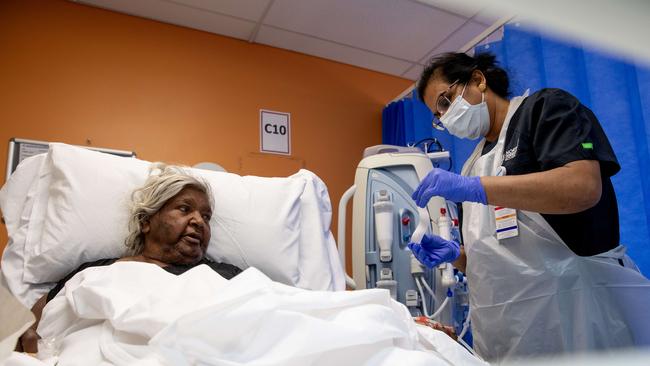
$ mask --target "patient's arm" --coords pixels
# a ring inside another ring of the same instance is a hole
[[[416,323],[426,326],[439,331],[443,332],[456,341],[458,338],[453,327],[449,326],[446,326],[441,323],[432,320],[425,316],[421,316],[413,318]]]
[[[20,337],[16,347],[16,351],[20,352],[37,353],[38,349],[37,346],[37,342],[40,337],[36,332],[42,313],[47,301],[47,294],[45,294],[37,301],[31,309],[32,313],[34,314],[36,319],[34,324],[23,333]]]

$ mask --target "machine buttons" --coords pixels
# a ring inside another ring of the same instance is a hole
[[[393,274],[391,269],[389,268],[382,268],[380,272],[380,280],[392,280],[393,278]]]
[[[417,291],[413,289],[410,289],[405,292],[405,305],[408,307],[416,307],[419,305],[418,300],[418,295]]]

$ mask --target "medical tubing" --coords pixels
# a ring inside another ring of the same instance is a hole
[[[352,197],[356,190],[356,185],[353,185],[345,191],[339,200],[338,211],[338,227],[337,240],[339,255],[345,276],[347,287],[353,290],[357,287],[355,282],[348,274],[346,270],[346,258],[345,254],[346,248],[346,210],[348,201]]]
[[[445,299],[438,309],[430,316],[428,317],[431,319],[437,318],[444,309],[449,302],[450,297],[446,297]]]
[[[426,280],[423,278],[421,278],[422,284],[427,291],[431,296],[434,304],[435,306],[436,301],[434,292],[428,284]]]
[[[421,278],[418,276],[414,278],[419,293],[421,298],[422,308],[424,316],[430,318],[432,317],[429,317],[427,308],[426,304],[426,300],[424,296],[424,292],[421,283],[417,280]]]
[[[426,149],[423,149],[425,153],[429,153],[430,151],[431,146],[435,144],[438,148],[439,153],[440,152],[445,152],[444,148],[440,142],[437,138],[425,138],[421,140],[412,145],[416,147],[420,144],[426,142],[431,142],[432,144],[426,146]],[[453,166],[453,162],[451,154],[449,154],[448,157],[449,165],[446,170],[448,171],[452,171]]]
[[[468,311],[466,318],[466,319],[463,324],[463,328],[462,328],[460,333],[458,337],[459,339],[463,338],[469,328],[471,311],[471,307]]]
[[[437,145],[439,153],[445,151],[442,145],[439,141],[438,139],[434,138],[432,142]],[[429,148],[433,145],[429,145],[426,152],[428,153],[430,152]]]
[[[434,144],[438,146],[439,150],[440,151],[444,151],[444,149],[441,144],[437,138],[424,138],[413,144],[413,147],[416,147],[422,143],[426,142],[430,142],[432,143],[431,145],[427,145],[426,150],[423,151],[426,153],[430,153],[429,148]]]
[[[459,338],[458,336],[457,341],[471,353],[480,360],[485,362],[476,352],[473,348],[466,343],[460,336]]]
[[[462,345],[475,356],[480,359],[483,360],[475,351],[475,350],[464,341],[463,338],[468,330],[469,328],[471,312],[471,308],[470,307],[467,314],[466,319],[463,324],[463,328],[462,328],[460,333],[457,337],[458,342]]]
[[[431,301],[432,309],[436,308],[437,304],[437,302],[434,291],[431,288],[428,284],[426,280],[423,276],[419,276],[421,283],[426,291],[427,292],[429,293],[431,297]],[[417,282],[417,277],[416,280]]]

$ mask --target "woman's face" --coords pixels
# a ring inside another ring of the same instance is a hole
[[[448,107],[458,96],[462,94],[463,98],[468,102],[473,105],[481,103],[483,97],[478,88],[479,81],[475,80],[474,74],[472,80],[465,84],[456,81],[448,82],[437,69],[433,74],[426,87],[424,95],[424,102],[438,119],[445,113],[446,109],[444,106]]]
[[[144,245],[143,255],[170,264],[193,264],[201,260],[205,255],[211,234],[209,223],[212,213],[207,195],[200,190],[190,187],[186,187],[175,196],[166,202],[160,210],[147,221],[143,223]]]
[[[433,77],[429,82],[425,90],[424,102],[438,119],[443,115],[446,109],[440,109],[441,102],[446,100],[446,106],[448,107],[462,89],[462,85],[457,82],[449,83],[439,77]]]

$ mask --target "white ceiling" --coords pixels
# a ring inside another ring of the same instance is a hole
[[[443,1],[427,0],[301,0],[72,0],[77,2],[102,8],[257,43],[290,50],[414,80],[418,77],[424,64],[431,55],[448,51],[457,51],[498,19],[477,7],[471,10],[450,6]]]

